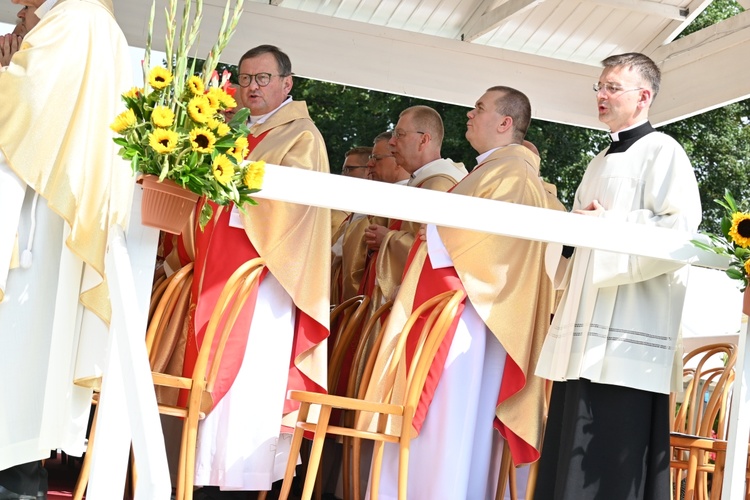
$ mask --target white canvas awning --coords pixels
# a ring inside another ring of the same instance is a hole
[[[598,79],[601,59],[616,53],[639,51],[650,56],[664,69],[662,91],[652,110],[651,119],[657,126],[750,97],[750,65],[743,63],[750,52],[750,12],[746,12],[674,42],[675,37],[709,4],[710,0],[335,0],[247,0],[238,31],[222,58],[233,64],[248,49],[263,42],[278,45],[290,55],[296,75],[467,106],[472,105],[488,86],[504,84],[523,90],[531,99],[535,118],[600,129],[593,110],[591,84]],[[145,46],[151,0],[115,0],[116,17],[132,46]],[[205,0],[198,56],[204,58],[218,31],[225,0]],[[157,18],[154,48],[163,49],[163,9],[167,0],[157,0]],[[0,4],[0,22],[13,23],[19,6],[3,0]]]

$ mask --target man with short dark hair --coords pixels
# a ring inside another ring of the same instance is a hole
[[[213,410],[200,423],[196,456],[195,485],[214,485],[226,490],[270,490],[272,483],[283,476],[293,426],[298,406],[285,398],[288,388],[326,392],[327,339],[329,332],[329,304],[331,231],[329,210],[278,201],[261,199],[244,213],[235,208],[214,207],[215,214],[204,230],[195,229],[195,277],[193,281],[194,335],[189,337],[185,363],[189,371],[221,289],[231,274],[243,263],[255,257],[264,258],[267,271],[262,278],[254,304],[248,303],[247,315],[242,315],[232,331],[214,392]],[[261,45],[242,55],[239,66],[239,103],[250,109],[249,161],[264,160],[270,164],[323,172],[330,171],[323,137],[311,120],[305,102],[293,100],[289,94],[293,85],[291,66],[288,56],[275,46]]]
[[[391,313],[365,399],[383,401],[383,380],[395,341],[411,311],[440,292],[463,289],[467,297],[459,309],[460,318],[452,326],[431,367],[414,422],[414,430],[420,434],[410,442],[407,498],[493,499],[497,472],[492,464],[497,455],[495,425],[505,439],[516,465],[529,463],[539,458],[545,402],[544,380],[533,375],[537,354],[546,333],[553,304],[553,288],[543,268],[545,243],[455,228],[426,226],[426,242],[420,245],[411,259]],[[468,114],[466,138],[479,154],[476,167],[452,189],[453,193],[558,210],[563,206],[551,199],[539,176],[539,157],[521,144],[531,117],[530,103],[523,93],[508,87],[490,87]],[[398,447],[386,443],[381,486],[382,498],[396,499]],[[406,374],[401,366],[392,394],[404,394]],[[418,339],[407,339],[407,353]]]
[[[342,175],[352,177],[364,179],[368,179],[369,175],[368,164],[369,157],[372,151],[372,147],[366,147],[360,146],[348,150],[345,154],[345,160],[342,169]]]
[[[583,248],[554,249],[551,244],[548,252],[558,268],[548,269],[557,286],[565,290],[540,356],[536,374],[554,381],[537,489],[535,498],[552,500],[608,498],[669,500],[669,392],[681,388],[682,372],[677,346],[688,269],[679,263]],[[654,130],[648,120],[649,109],[660,88],[660,69],[644,54],[630,53],[607,57],[599,81],[594,85],[599,118],[611,131],[613,143],[591,161],[576,192],[573,213],[691,232],[696,231],[701,219],[701,207],[695,175],[685,151],[675,140]]]

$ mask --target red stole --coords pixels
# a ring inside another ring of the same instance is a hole
[[[414,417],[413,426],[416,431],[420,431],[442,374],[459,319],[464,309],[464,301],[459,307],[456,317],[437,352],[429,371]],[[433,269],[428,253],[425,260],[417,285],[412,310],[413,310],[432,297],[448,290],[465,290],[454,267]],[[539,458],[538,450],[507,428],[503,422],[495,418],[494,425],[508,443],[514,463],[531,463]],[[504,368],[502,382],[496,405],[498,406],[522,389],[526,383],[526,379],[522,371],[513,359],[507,354]],[[428,310],[415,324],[406,343],[407,372],[419,338],[419,333],[429,312]],[[406,269],[410,267],[417,249],[423,242],[418,238],[412,248],[407,262]]]
[[[259,255],[243,228],[229,227],[231,205],[223,208],[209,201],[214,209],[214,215],[202,232],[196,223],[195,236],[195,264],[191,308],[194,317],[190,320],[183,372],[183,376],[191,376],[208,323],[222,289],[234,271],[242,264]],[[233,384],[244,358],[257,295],[257,286],[243,308],[229,336],[212,396],[213,407],[221,400]],[[328,330],[296,307],[295,314],[294,336],[287,388],[326,392],[307,377],[295,366],[296,357],[328,337]],[[247,136],[251,151],[265,136],[266,132],[257,137]],[[285,399],[284,414],[294,411],[300,405]],[[182,390],[179,404],[185,404],[187,394]],[[209,359],[213,357],[215,347],[213,345]],[[200,214],[201,204],[198,205],[196,214]],[[218,345],[218,336],[213,342]],[[261,275],[261,281],[268,270]]]
[[[379,249],[367,254],[365,269],[360,285],[358,293],[372,298],[372,295],[375,287],[377,275],[377,260],[379,253]],[[396,231],[400,230],[403,222],[404,221],[395,219],[391,221],[388,227],[389,231],[393,230]]]

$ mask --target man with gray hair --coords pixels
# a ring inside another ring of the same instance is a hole
[[[549,245],[547,262],[560,262],[548,272],[558,288],[565,290],[544,344],[535,374],[554,381],[536,494],[536,499],[581,500],[598,498],[669,499],[669,394],[683,378],[677,346],[688,269],[679,263],[602,251]],[[694,171],[683,148],[670,137],[655,131],[648,120],[648,111],[659,90],[660,70],[650,58],[635,52],[605,58],[603,71],[595,88],[599,119],[610,128],[613,143],[591,161],[575,194],[573,213],[691,232],[696,231],[701,219],[701,205]]]
[[[441,148],[444,135],[444,129],[442,119],[437,111],[428,106],[418,105],[403,110],[391,135],[389,145],[395,160],[410,176],[407,185],[437,191],[448,191],[468,174],[463,164],[441,157]],[[365,231],[365,240],[369,249],[376,252],[387,246],[389,258],[398,261],[397,266],[403,269],[420,224],[408,221],[392,220],[388,226],[373,224]],[[360,292],[371,296],[376,279],[376,266],[382,268],[377,264],[377,257],[369,259],[365,279],[370,284]],[[395,285],[383,294],[385,300],[392,299],[396,291]]]

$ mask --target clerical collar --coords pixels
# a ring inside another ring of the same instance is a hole
[[[286,100],[275,109],[272,111],[263,115],[254,116],[250,115],[248,119],[248,125],[252,126],[256,124],[261,124],[268,120],[275,113],[284,106],[291,102],[292,102],[292,96],[288,96]]]
[[[491,154],[500,149],[507,146],[514,145],[520,145],[517,143],[511,143],[505,146],[500,146],[489,150],[476,157],[476,161],[477,165],[479,165],[485,161]]]
[[[411,179],[415,179],[423,169],[436,162],[441,160],[443,158],[439,158],[430,162],[429,162],[418,169],[411,174],[410,175]]]
[[[55,6],[58,0],[46,0],[43,4],[38,7],[34,13],[40,20],[43,16],[52,9],[51,8]]]
[[[655,131],[650,122],[644,120],[644,122],[623,130],[610,134],[613,142],[605,153],[605,156],[613,153],[620,153],[624,152],[634,144],[638,140]]]
[[[477,165],[481,164],[483,162],[494,152],[501,148],[502,147],[498,147],[496,148],[490,149],[490,150],[476,157],[476,161]]]

